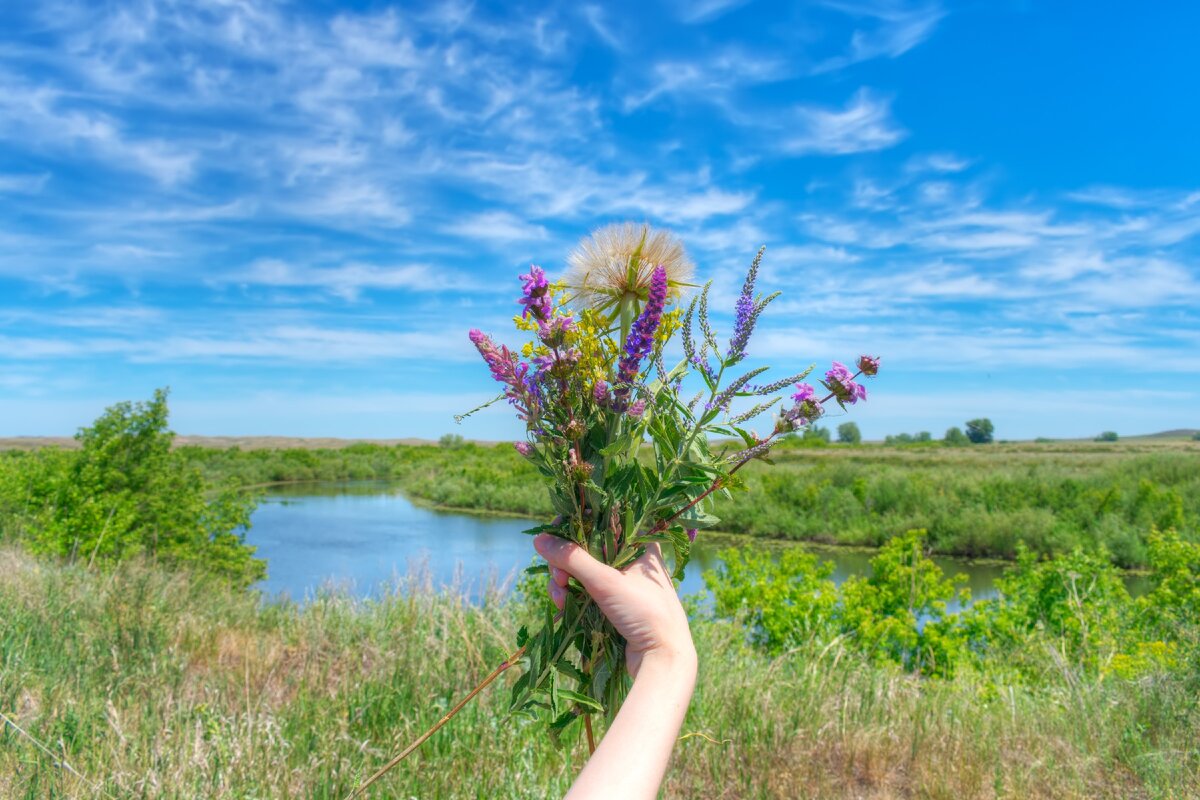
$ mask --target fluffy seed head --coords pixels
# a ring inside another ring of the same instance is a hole
[[[564,281],[582,303],[599,307],[631,295],[645,299],[655,267],[661,266],[666,269],[671,298],[677,296],[682,286],[691,279],[693,268],[681,242],[666,230],[656,230],[644,223],[625,222],[613,224],[597,229],[582,240],[568,258],[569,269]]]

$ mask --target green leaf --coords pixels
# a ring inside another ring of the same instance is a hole
[[[604,711],[603,706],[593,698],[579,693],[563,689],[560,689],[558,693],[561,698],[567,700],[574,702],[583,707],[596,711]]]

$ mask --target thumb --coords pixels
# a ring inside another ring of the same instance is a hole
[[[589,591],[610,581],[619,574],[615,569],[598,561],[584,549],[576,544],[551,534],[540,534],[534,538],[534,546],[538,553],[552,566],[563,570],[578,579]]]

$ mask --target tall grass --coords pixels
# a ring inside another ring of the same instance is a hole
[[[413,577],[395,594],[370,602],[327,593],[304,605],[267,603],[204,578],[131,561],[106,574],[39,562],[19,550],[3,549],[0,560],[0,710],[56,754],[51,759],[6,724],[0,734],[0,797],[340,798],[359,778],[431,723],[504,655],[527,605],[492,595],[476,608]],[[743,628],[697,616],[693,627],[702,661],[698,689],[664,789],[665,797],[780,798],[1177,798],[1200,795],[1199,719],[1195,687],[1173,680],[1083,682],[1069,672],[1048,676],[1041,688],[1000,685],[976,674],[929,682],[862,660],[837,644],[820,651],[803,647],[773,658],[746,646]],[[583,750],[559,751],[521,721],[505,717],[507,691],[497,684],[372,791],[374,797],[543,798],[562,794],[583,762]]]

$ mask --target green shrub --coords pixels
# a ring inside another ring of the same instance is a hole
[[[0,484],[0,511],[6,536],[24,540],[32,550],[87,564],[115,562],[140,555],[221,575],[240,585],[248,585],[264,576],[266,563],[253,557],[254,549],[243,541],[256,498],[228,483],[219,485],[208,482],[186,453],[170,450],[174,435],[168,428],[167,390],[157,390],[152,400],[142,403],[120,403],[107,409],[92,426],[80,430],[76,437],[80,447],[75,451],[45,449],[8,458],[3,465],[7,474]],[[289,458],[302,462],[311,457],[308,450],[287,451]]]

